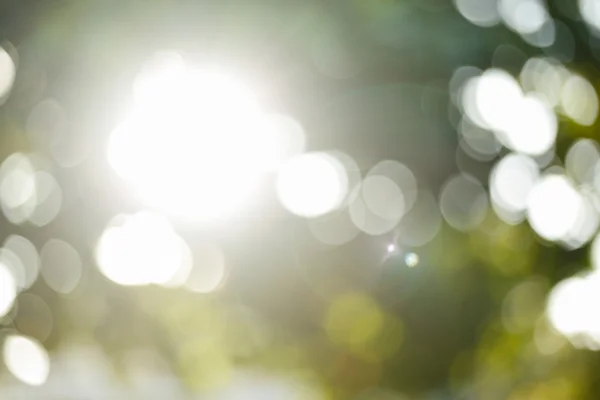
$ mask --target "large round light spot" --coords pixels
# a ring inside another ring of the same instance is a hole
[[[549,240],[558,240],[565,239],[570,231],[576,223],[580,214],[580,210],[583,205],[583,198],[573,185],[566,177],[559,175],[548,175],[541,179],[533,188],[528,198],[528,205],[527,209],[529,222],[533,229],[542,237]]]
[[[14,62],[12,58],[4,48],[0,47],[0,105],[4,102],[8,96],[10,92],[14,82],[16,74],[16,67]]]
[[[96,257],[100,271],[109,279],[119,284],[126,285],[165,284],[171,280],[185,263],[185,243],[173,230],[165,218],[146,212],[143,212],[129,216],[117,216],[104,231],[98,243],[96,251]]]
[[[579,347],[585,347],[595,350],[600,350],[600,319],[597,312],[597,305],[600,300],[600,274],[595,271],[585,275],[576,276],[563,280],[555,286],[549,296],[546,310],[550,321],[553,327]]]
[[[479,78],[475,78],[471,81],[474,85],[474,93],[464,98],[465,103],[465,108],[470,118],[474,121],[482,121],[489,128],[496,130],[501,130],[505,128],[510,119],[517,111],[518,104],[523,95],[520,87],[517,82],[511,75],[504,71],[499,69],[490,69],[483,73]]]
[[[282,205],[291,212],[297,215],[305,217],[318,217],[334,210],[343,202],[348,190],[348,178],[346,170],[337,159],[325,153],[308,153],[295,157],[282,166],[277,178],[277,192]]]
[[[490,193],[494,208],[499,216],[508,223],[516,223],[520,221],[524,218],[524,212],[527,207],[527,201],[529,194],[539,177],[539,171],[537,165],[534,160],[527,156],[516,154],[510,154],[497,163],[492,172],[490,178]]]
[[[36,340],[22,336],[12,335],[5,339],[3,350],[4,361],[9,371],[17,378],[28,385],[37,386],[42,385],[46,380],[49,374],[50,366],[49,356],[44,348]]]
[[[553,146],[557,133],[557,121],[556,116],[546,103],[537,97],[533,96],[527,96],[516,104],[517,108],[513,110],[513,113],[507,121],[501,132],[505,135],[506,145],[516,151],[531,155],[538,156],[544,154]]]

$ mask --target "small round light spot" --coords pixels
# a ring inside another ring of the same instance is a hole
[[[405,261],[406,265],[410,268],[412,268],[418,265],[419,261],[419,257],[416,253],[410,252],[405,255]]]

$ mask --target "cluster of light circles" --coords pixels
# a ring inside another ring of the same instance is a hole
[[[36,226],[43,226],[53,221],[60,211],[62,204],[62,192],[59,185],[54,176],[42,169],[36,167],[36,157],[20,153],[14,153],[6,158],[0,166],[0,207],[4,215],[11,223],[19,225],[28,222]]]
[[[4,103],[8,98],[14,83],[17,71],[14,56],[16,53],[10,49],[8,50],[0,46],[0,105]],[[12,56],[11,53],[15,53]]]
[[[96,250],[96,261],[101,272],[110,280],[121,285],[135,286],[153,284],[169,287],[185,287],[190,290],[205,293],[217,289],[223,282],[226,277],[225,260],[221,250],[216,244],[205,244],[196,246],[193,253],[185,241],[178,235],[165,217],[145,211],[130,215],[118,215],[111,221],[99,240]]]
[[[465,112],[459,126],[460,144],[472,158],[482,161],[491,161],[499,154],[502,146],[512,150],[496,162],[489,177],[489,192],[492,206],[499,218],[512,225],[527,219],[532,229],[543,239],[558,243],[569,249],[579,248],[590,242],[597,234],[600,223],[600,151],[597,141],[586,139],[577,141],[568,149],[563,165],[553,152],[558,126],[557,115],[565,117],[580,125],[591,126],[597,121],[599,107],[598,96],[590,82],[580,75],[571,72],[557,61],[549,58],[532,58],[525,63],[517,80],[505,71],[493,68],[483,72],[471,67],[463,67],[456,72],[451,84],[453,101]],[[552,290],[547,302],[547,316],[553,328],[577,346],[600,350],[600,321],[593,310],[600,292],[600,277],[596,268],[593,272],[569,278],[560,283]],[[592,248],[592,259],[594,266],[600,265],[600,240],[597,235]]]
[[[0,250],[0,317],[6,315],[12,308],[19,292],[28,289],[36,280],[38,276],[40,268],[40,261],[39,256],[35,247],[29,240],[21,236],[15,235],[10,235],[5,240]]]
[[[571,277],[562,281],[555,286],[549,296],[547,306],[547,312],[550,322],[555,329],[570,340],[576,346],[600,351],[600,321],[596,308],[599,299],[600,289],[600,275],[597,270],[584,275]]]
[[[198,68],[188,65],[179,54],[159,53],[144,66],[133,86],[133,107],[127,117],[110,135],[107,154],[110,165],[152,211],[125,217],[118,216],[106,229],[97,246],[97,260],[101,271],[112,281],[127,285],[153,284],[169,285],[174,276],[193,290],[210,291],[224,278],[223,257],[218,248],[206,250],[217,267],[211,267],[212,283],[203,285],[195,277],[195,269],[185,265],[191,260],[190,250],[158,212],[179,220],[209,222],[222,219],[240,210],[265,175],[274,174],[276,194],[281,205],[292,214],[306,219],[314,236],[326,244],[339,245],[350,241],[362,231],[371,235],[381,235],[394,229],[412,208],[419,194],[415,177],[408,167],[396,161],[387,160],[375,165],[363,178],[355,161],[347,154],[337,151],[306,151],[305,134],[300,124],[288,116],[265,113],[248,87],[213,68]],[[417,229],[418,237],[412,243],[425,244],[439,227],[439,220],[431,220],[427,229]],[[418,209],[421,214],[436,206],[434,201]]]
[[[596,233],[600,223],[598,211],[598,195],[600,188],[595,186],[594,182],[600,159],[597,144],[588,138],[574,143],[567,153],[565,169],[553,166],[543,173],[534,159],[526,155],[511,153],[502,158],[493,168],[490,178],[490,193],[494,210],[499,217],[509,224],[520,223],[526,216],[533,230],[546,240],[559,242],[568,248],[578,248],[589,242]]]
[[[499,154],[501,145],[513,151],[498,161],[490,174],[489,189],[492,206],[497,215],[509,224],[517,224],[527,217],[533,229],[546,240],[559,242],[569,248],[578,248],[589,242],[598,228],[597,191],[594,184],[595,169],[598,162],[598,151],[595,142],[585,141],[574,144],[566,156],[566,170],[556,164],[554,150],[558,126],[557,113],[566,117],[581,125],[590,126],[596,121],[598,113],[598,97],[592,85],[584,77],[572,73],[554,59],[532,58],[524,64],[518,80],[503,70],[493,68],[483,72],[471,67],[464,67],[458,70],[451,82],[453,101],[465,112],[459,128],[461,147],[476,160],[489,161]]]
[[[37,279],[40,269],[40,259],[34,245],[26,238],[16,235],[9,235],[0,249],[0,318],[5,317],[13,308],[20,292],[29,288]],[[49,372],[49,358],[43,346],[35,339],[19,335],[11,335],[4,338],[3,357],[7,369],[19,380],[29,385],[36,386],[43,384],[47,379]],[[21,305],[21,297],[19,297],[19,305]]]
[[[276,173],[279,198],[286,208],[299,215],[311,216],[326,212],[342,201],[345,191],[343,173],[334,158],[320,153],[305,153],[305,134],[299,123],[285,115],[267,113],[261,110],[257,99],[245,84],[212,67],[198,68],[188,65],[178,53],[164,52],[155,55],[143,68],[133,84],[133,107],[125,120],[110,135],[107,154],[110,165],[152,212],[142,212],[128,216],[116,216],[99,239],[96,256],[101,272],[112,281],[125,285],[158,284],[168,286],[185,286],[193,291],[206,292],[216,289],[225,278],[224,257],[217,244],[193,247],[203,254],[194,254],[160,213],[176,220],[209,223],[229,217],[245,205],[265,175]],[[192,257],[196,261],[192,269]]]
[[[554,329],[566,337],[576,346],[600,351],[600,319],[597,312],[596,307],[600,298],[600,235],[596,235],[592,243],[590,255],[593,271],[588,272],[565,279],[555,286],[549,296],[547,304],[547,315]],[[571,166],[571,173],[579,179],[594,179],[590,174],[590,169],[593,175],[598,168],[599,162],[597,145],[588,140],[584,140],[575,144],[570,151],[576,150],[581,157],[576,159],[572,156],[568,158],[567,167]],[[591,237],[596,233],[598,226],[597,202],[589,209],[593,209],[594,217],[589,220],[582,220],[581,223],[588,226],[586,232]],[[582,168],[585,164],[589,164],[594,161],[592,168]],[[575,161],[578,165],[574,166]]]
[[[557,22],[551,18],[544,0],[453,0],[457,9],[465,19],[478,26],[485,27],[490,27],[502,22],[511,30],[519,34],[525,41],[534,46],[541,47],[549,47],[555,42],[557,34]]]
[[[496,139],[506,147],[518,152],[536,156],[542,155],[552,148],[557,134],[557,117],[547,103],[533,93],[524,93],[516,79],[506,72],[499,69],[491,69],[484,72],[479,76],[468,79],[462,88],[461,105],[468,119],[482,128],[494,132]]]
[[[563,115],[584,126],[590,126],[595,122],[598,115],[598,97],[594,88],[584,77],[572,73],[555,60],[544,58],[532,58],[526,62],[522,69],[518,80],[502,69],[491,69],[481,72],[471,67],[463,67],[456,71],[451,84],[454,102],[466,113],[460,126],[461,144],[465,145],[467,153],[478,159],[489,159],[499,152],[497,142],[514,151],[533,156],[539,157],[551,151],[557,134],[557,118],[555,112]],[[486,135],[486,131],[493,132],[494,136]]]
[[[307,222],[310,231],[315,238],[326,245],[337,246],[350,242],[362,232],[368,235],[377,236],[389,233],[405,221],[409,227],[417,214],[429,214],[431,208],[438,210],[432,215],[440,215],[434,199],[431,205],[426,192],[419,193],[416,178],[408,167],[396,160],[384,160],[373,166],[363,177],[356,162],[346,154],[335,151],[327,153],[308,153],[296,159],[300,161],[302,157],[324,157],[320,160],[330,160],[328,165],[329,175],[324,167],[320,171],[304,168],[295,175],[289,173],[285,164],[279,176],[278,192],[283,204],[293,213],[308,218]],[[414,230],[407,229],[404,236],[396,239],[408,247],[423,245],[433,237],[426,232],[432,230],[437,231],[439,225],[437,220],[424,218]],[[424,201],[416,207],[418,195],[423,197]],[[293,160],[289,163],[293,166],[297,161]],[[311,170],[312,178],[306,173]],[[414,208],[415,216],[411,214]]]

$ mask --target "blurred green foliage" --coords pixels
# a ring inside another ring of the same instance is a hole
[[[51,236],[72,242],[84,259],[84,280],[74,296],[60,297],[39,281],[30,290],[49,305],[55,323],[44,345],[50,349],[76,337],[100,343],[117,367],[128,350],[143,347],[159,353],[191,388],[223,384],[236,366],[257,365],[319,384],[332,398],[349,399],[372,387],[387,387],[417,399],[597,399],[600,393],[597,375],[598,354],[577,350],[553,337],[543,316],[545,296],[554,283],[588,266],[587,250],[566,251],[539,241],[526,223],[509,227],[490,212],[482,226],[467,235],[444,226],[434,240],[418,250],[421,260],[417,268],[409,269],[397,258],[384,259],[379,238],[361,237],[335,250],[317,248],[304,239],[303,223],[265,205],[262,216],[249,216],[236,227],[198,230],[177,227],[191,246],[215,236],[227,251],[230,275],[226,286],[218,293],[203,295],[155,287],[123,288],[106,281],[94,268],[94,244],[106,221],[116,213],[137,208],[114,190],[104,155],[106,136],[129,102],[127,88],[141,63],[157,49],[173,49],[241,71],[263,89],[261,101],[272,109],[285,111],[303,122],[312,148],[338,148],[350,153],[364,170],[380,159],[393,158],[404,162],[437,194],[443,181],[455,171],[456,132],[449,118],[447,84],[454,69],[465,64],[488,68],[498,45],[511,44],[529,56],[541,53],[501,26],[485,30],[471,25],[458,14],[450,1],[387,0],[311,1],[184,1],[174,0],[120,1],[4,1],[0,7],[0,37],[18,48],[20,74],[11,99],[0,110],[0,156],[29,149],[24,133],[26,115],[36,101],[49,96],[59,99],[73,120],[72,130],[90,153],[86,162],[69,170],[55,170],[66,196],[60,218],[41,230],[0,222],[2,237],[14,232],[26,235],[39,247]],[[330,54],[325,42],[332,31],[345,44],[357,73],[341,80],[323,73],[313,62],[313,54]],[[576,59],[569,65],[596,83],[597,62],[582,35],[575,34]],[[35,338],[43,328],[44,320],[24,306],[5,324]],[[596,129],[563,122],[556,150],[561,157],[576,137],[596,137]],[[535,348],[538,340],[560,349],[543,354]],[[33,87],[40,71],[44,71],[44,90]],[[576,34],[581,22],[568,22]],[[550,9],[561,18],[553,1]]]

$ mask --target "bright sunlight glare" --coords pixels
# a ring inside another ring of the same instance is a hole
[[[261,113],[256,98],[244,84],[213,68],[199,69],[188,66],[178,54],[165,53],[156,55],[141,72],[134,83],[134,106],[128,117],[113,131],[108,144],[108,160],[113,169],[123,178],[146,205],[178,218],[209,220],[224,217],[238,210],[248,198],[261,176],[286,158],[303,150],[304,139],[302,127],[285,116],[275,120],[273,116]]]

